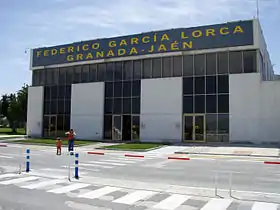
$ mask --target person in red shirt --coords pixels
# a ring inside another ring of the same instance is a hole
[[[55,154],[60,155],[61,155],[61,152],[62,142],[60,138],[57,138],[56,141],[57,153]]]
[[[70,129],[70,131],[65,133],[67,135],[68,139],[68,150],[72,155],[72,153],[74,149],[74,141],[76,134],[73,129]]]

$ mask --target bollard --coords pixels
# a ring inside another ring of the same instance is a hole
[[[26,154],[27,152],[26,157],[26,172],[29,172],[30,170],[30,149],[26,149]]]
[[[75,155],[75,178],[78,179],[79,178],[78,169],[78,159],[79,155],[77,152]]]

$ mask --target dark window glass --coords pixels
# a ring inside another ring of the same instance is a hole
[[[51,112],[51,102],[49,101],[45,101],[44,104],[44,114],[50,114]]]
[[[90,64],[89,75],[89,82],[93,82],[97,81],[97,65],[96,64],[92,64],[91,66]]]
[[[130,80],[132,79],[133,67],[133,62],[131,61],[124,61],[123,64],[123,80]]]
[[[196,77],[194,78],[195,82],[195,94],[204,94],[205,92],[205,77]]]
[[[58,99],[64,99],[66,90],[66,87],[64,86],[58,86]]]
[[[216,142],[217,140],[217,115],[215,114],[207,114],[206,117],[206,134],[207,142]]]
[[[206,95],[206,113],[217,113],[217,99],[216,95]]]
[[[131,97],[132,91],[132,86],[131,81],[124,81],[123,84],[123,97]]]
[[[83,67],[82,65],[82,70],[81,81],[82,83],[86,83],[89,82],[89,65],[84,65]]]
[[[205,54],[200,54],[202,55],[195,55],[194,58],[194,71],[195,75],[205,75]]]
[[[218,53],[218,74],[228,74],[229,70],[228,71],[229,65],[229,63],[228,52],[220,52],[222,53]]]
[[[70,129],[70,115],[64,115],[64,131],[69,131]]]
[[[58,86],[53,86],[49,89],[51,89],[51,100],[54,100],[58,98]]]
[[[113,87],[114,83],[112,82],[106,82],[105,85],[105,96],[106,98],[111,97],[113,97]]]
[[[114,63],[107,63],[106,66],[106,81],[113,81],[114,75]]]
[[[65,85],[66,83],[66,68],[60,68],[59,71],[59,84],[61,85]]]
[[[217,73],[216,68],[217,64],[216,53],[209,53],[211,54],[206,54],[206,74],[209,75],[216,75]]]
[[[74,74],[73,83],[80,83],[81,81],[81,75],[82,67],[81,66],[77,66],[75,67],[74,68]]]
[[[108,114],[109,113],[110,115],[113,111],[113,99],[111,98],[107,99],[105,99],[105,113]]]
[[[135,80],[137,81],[133,81],[132,84],[132,96],[139,96],[140,98],[141,94],[141,81],[139,80]]]
[[[143,60],[143,65],[142,74],[142,78],[151,78],[152,74],[151,74],[152,72],[151,59],[147,59]]]
[[[71,99],[71,85],[67,85],[66,87],[65,85],[65,98],[67,99]]]
[[[39,84],[38,79],[38,69],[37,71],[33,71],[32,74],[32,84],[33,86],[37,86]]]
[[[183,99],[183,113],[193,113],[193,96],[184,96]]]
[[[229,132],[229,115],[227,114],[218,114],[218,133],[221,134],[228,134]]]
[[[118,81],[122,80],[122,73],[123,69],[122,66],[122,62],[117,62],[115,63],[115,67],[114,74],[115,72],[114,76],[114,80],[116,81]]]
[[[58,100],[58,114],[63,114],[64,112],[64,100]]]
[[[155,58],[153,59],[152,60],[152,77],[155,78],[160,78],[161,76],[161,58]]]
[[[232,74],[237,73],[241,73],[243,72],[242,67],[242,52],[238,51],[239,52],[229,52],[229,73]]]
[[[123,105],[123,108],[122,113],[125,114],[131,114],[131,102],[132,104],[131,98],[123,98],[123,103],[122,101]]]
[[[114,98],[113,106],[113,110],[114,114],[121,114],[122,110],[122,98]]]
[[[58,133],[62,133],[64,130],[64,116],[62,115],[58,115],[57,118],[57,129]]]
[[[135,60],[133,63],[134,68],[133,69],[133,78],[136,79],[141,79],[142,71],[142,65],[141,60]]]
[[[205,95],[197,95],[199,96],[195,96],[195,113],[205,113]]]
[[[173,75],[174,77],[178,77],[182,76],[182,68],[183,64],[182,60],[182,56],[174,56],[173,59]]]
[[[183,76],[193,76],[194,74],[193,70],[194,66],[193,55],[184,55],[183,58]]]
[[[104,118],[104,139],[112,139],[112,116],[110,115],[105,115]]]
[[[255,50],[251,51],[244,51],[243,53],[244,73],[248,73],[257,72],[256,63],[256,54],[257,54]]]
[[[39,73],[38,76],[38,85],[44,85],[45,83],[45,70],[39,70],[38,73]],[[65,84],[65,81],[64,82]]]
[[[163,57],[162,60],[162,77],[171,77],[172,75],[172,57]]]
[[[218,95],[218,112],[221,113],[229,113],[229,95]]]
[[[206,94],[215,94],[217,92],[217,88],[215,87],[217,87],[216,82],[216,76],[206,76]]]
[[[52,100],[51,103],[51,107],[50,114],[57,114],[57,100]]]
[[[114,82],[114,97],[122,97],[122,82]]]
[[[52,85],[53,76],[52,71],[51,69],[46,69],[46,85]]]
[[[65,114],[70,114],[71,110],[71,100],[65,100]]]
[[[105,63],[99,63],[101,64],[97,64],[97,81],[101,81],[101,82],[106,80],[106,67]]]
[[[132,113],[135,114],[140,114],[140,97],[136,97],[138,98],[132,98]]]
[[[53,71],[53,79],[54,79],[53,83],[54,85],[58,85],[59,83],[59,69],[57,68],[56,67]]]
[[[193,85],[193,77],[186,77],[188,78],[183,78],[183,94],[186,95],[188,94],[193,95],[193,91],[194,93],[193,88],[194,90]]]
[[[229,93],[229,86],[228,75],[219,75],[218,78],[218,93]]]
[[[51,87],[48,87],[48,86],[44,88],[44,100],[50,100],[51,98]]]
[[[73,67],[67,67],[66,74],[66,84],[72,84],[73,83],[73,79],[74,71]]]

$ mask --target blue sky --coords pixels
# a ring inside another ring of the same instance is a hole
[[[31,84],[31,71],[29,71],[29,54],[24,53],[26,49],[72,42],[91,39],[136,33],[154,30],[181,27],[186,27],[246,19],[250,19],[256,16],[256,0],[106,0],[102,1],[92,0],[49,0],[45,1],[41,0],[0,0],[0,17],[1,23],[0,38],[0,94],[13,92],[17,90],[25,83]],[[279,39],[280,29],[280,0],[259,0],[260,10],[260,17],[266,40],[273,64],[275,64],[275,72],[280,74],[280,43]]]

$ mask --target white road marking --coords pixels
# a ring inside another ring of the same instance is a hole
[[[28,185],[21,186],[21,188],[33,189],[40,188],[53,185],[60,183],[66,182],[64,181],[66,180],[62,180],[56,179],[58,180],[48,180],[32,184]]]
[[[72,184],[71,184],[67,186],[57,188],[46,191],[49,192],[59,194],[65,193],[75,190],[87,187],[88,186],[90,186],[90,184],[76,183]]]
[[[0,158],[13,159],[13,157],[0,155]]]
[[[226,199],[220,199],[215,198],[211,199],[203,208],[200,209],[203,210],[226,210],[232,202],[232,200]]]
[[[113,166],[105,166],[97,164],[93,164],[83,163],[79,163],[80,166],[87,166],[96,167],[105,168],[110,169],[108,168],[113,168]]]
[[[19,178],[16,179],[8,180],[0,182],[0,184],[6,185],[13,184],[24,183],[22,182],[32,181],[38,179],[39,179],[39,177],[31,176],[27,177]]]
[[[119,162],[124,163],[136,163],[136,161],[132,161],[124,159],[120,160],[101,160],[103,161],[108,162],[121,163]]]
[[[111,163],[99,161],[90,161],[90,163],[99,164],[108,164],[106,165],[110,164],[108,165],[120,166],[124,166],[127,164],[117,163]]]
[[[141,191],[136,191],[113,201],[115,203],[119,203],[131,205],[135,203],[140,200],[144,199],[155,194],[156,194],[156,192],[140,190]]]
[[[113,187],[107,186],[93,191],[91,191],[87,193],[79,195],[78,197],[83,198],[93,199],[98,198],[105,195],[116,191],[120,189],[120,188]]]
[[[252,205],[252,210],[277,210],[278,206],[279,206],[278,204],[270,203],[259,202],[255,202],[253,206]]]
[[[18,174],[1,174],[0,177],[0,179],[12,177],[19,176]]]
[[[174,194],[172,195],[160,202],[153,206],[153,208],[158,209],[169,210],[173,210],[180,206],[182,204],[187,200],[191,198],[191,196],[182,195],[176,194]]]

